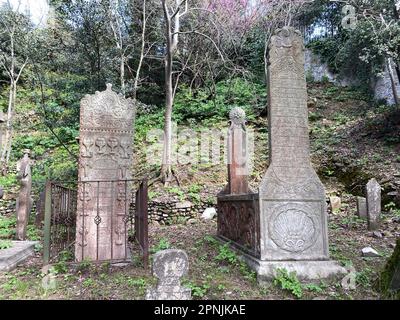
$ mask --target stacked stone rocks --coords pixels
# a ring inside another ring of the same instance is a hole
[[[186,220],[195,218],[205,210],[206,208],[211,207],[209,203],[200,201],[200,202],[195,204],[189,201],[182,201],[175,199],[167,199],[165,200],[153,200],[148,202],[149,221],[158,223],[162,225],[174,223],[179,222],[179,219]]]

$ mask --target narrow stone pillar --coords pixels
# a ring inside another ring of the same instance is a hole
[[[359,218],[367,219],[367,205],[366,198],[362,197],[357,197],[357,214]]]
[[[245,194],[249,192],[248,183],[248,171],[247,162],[248,158],[247,137],[246,126],[245,128],[246,116],[244,110],[238,107],[234,107],[229,114],[230,118],[230,127],[228,131],[228,185],[226,190],[228,194]]]
[[[366,194],[368,221],[368,230],[372,230],[371,231],[379,229],[380,225],[381,203],[381,187],[376,179],[372,178],[366,185]]]

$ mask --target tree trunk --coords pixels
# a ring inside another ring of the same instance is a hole
[[[400,105],[399,100],[395,78],[393,71],[391,60],[392,59],[388,58],[387,61],[388,72],[390,77],[393,94],[395,104],[398,106]]]
[[[13,79],[10,81],[9,98],[8,109],[7,113],[6,134],[4,141],[4,145],[2,146],[1,161],[2,173],[3,175],[7,174],[9,154],[9,150],[11,147],[12,125],[12,115],[15,103],[16,91],[16,85]]]
[[[145,42],[146,22],[147,17],[146,16],[146,0],[143,0],[142,19],[143,23],[142,24],[141,45],[141,49],[140,56],[134,82],[133,89],[133,99],[135,99],[136,101],[137,96],[138,84],[140,76],[140,73],[144,57]]]
[[[125,58],[123,54],[124,53],[121,53],[120,62],[120,78],[121,92],[124,97],[125,97],[126,93],[125,82]]]
[[[164,183],[168,183],[172,178],[172,163],[171,159],[172,151],[172,117],[173,95],[172,72],[172,56],[170,44],[167,44],[167,52],[165,60],[165,84],[166,96],[165,111],[164,134],[164,143],[163,158],[161,170],[161,178]]]

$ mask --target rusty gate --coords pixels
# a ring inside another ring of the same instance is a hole
[[[147,267],[149,246],[148,241],[148,214],[147,205],[148,201],[147,184],[147,178],[137,180],[99,181],[89,181],[73,183],[63,182],[46,182],[45,205],[43,263],[47,264],[62,259],[66,261],[82,261],[81,257],[86,249],[85,237],[88,233],[83,221],[93,220],[96,230],[94,230],[97,243],[103,243],[109,241],[123,245],[124,250],[123,259],[116,259],[111,246],[110,255],[106,259],[99,257],[98,250],[93,261],[106,261],[129,260],[135,242],[138,243],[144,267]],[[126,209],[123,213],[123,226],[115,236],[112,231],[106,235],[98,230],[108,229],[113,230],[111,218],[111,227],[106,224],[106,219],[113,216],[115,210],[114,205],[121,201],[123,198]],[[89,217],[86,197],[97,197],[94,202],[98,204],[104,197],[104,190],[113,190],[106,193],[109,198],[110,207],[96,207],[91,209],[94,214]],[[90,188],[92,193],[88,194]],[[113,236],[118,239],[113,240]],[[80,223],[76,222],[81,219]]]

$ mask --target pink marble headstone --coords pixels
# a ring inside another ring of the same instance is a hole
[[[80,133],[79,177],[77,207],[76,235],[75,256],[77,261],[88,260],[94,261],[109,260],[122,260],[127,258],[127,234],[124,221],[128,213],[131,190],[128,182],[122,181],[131,179],[130,169],[132,161],[133,128],[135,113],[135,105],[131,99],[126,99],[111,90],[111,84],[107,84],[107,89],[102,92],[97,92],[93,95],[87,95],[81,100],[80,121]]]

